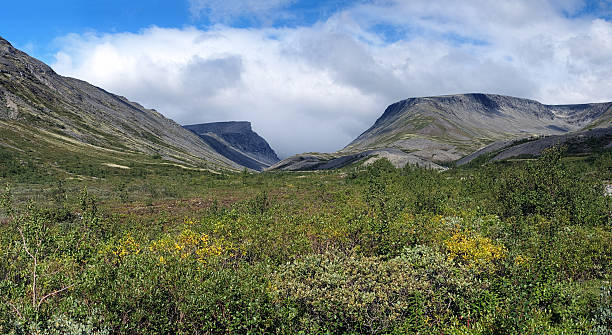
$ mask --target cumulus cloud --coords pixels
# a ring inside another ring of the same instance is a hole
[[[68,35],[57,40],[61,47],[52,66],[61,74],[78,77],[156,109],[182,124],[229,120],[250,120],[257,131],[283,156],[306,151],[333,151],[341,148],[370,126],[388,104],[407,97],[472,92],[489,92],[531,98],[547,103],[574,103],[612,100],[612,24],[604,19],[582,13],[585,4],[577,0],[551,2],[543,0],[495,1],[385,1],[355,4],[311,25],[291,27],[232,28],[230,20],[203,30],[193,27],[174,29],[153,27],[134,33]],[[251,13],[264,16],[288,5],[292,1],[280,0],[270,2],[191,0],[192,10],[199,14],[217,11],[217,16],[236,17]]]

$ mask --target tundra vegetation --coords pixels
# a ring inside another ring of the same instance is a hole
[[[579,333],[610,334],[612,328],[611,283],[612,238],[611,197],[604,196],[605,182],[612,180],[612,152],[603,150],[586,157],[567,157],[561,147],[550,150],[539,158],[482,164],[478,162],[441,172],[411,167],[397,169],[384,159],[366,167],[356,165],[337,171],[284,173],[214,173],[152,163],[122,163],[123,169],[103,164],[48,164],[0,147],[2,189],[0,220],[0,334],[226,334],[230,333],[323,334],[568,334]]]

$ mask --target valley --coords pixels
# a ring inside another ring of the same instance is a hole
[[[609,190],[612,179],[612,102],[575,105],[544,105],[536,101],[493,94],[465,94],[407,99],[390,105],[371,127],[338,152],[297,154],[281,161],[269,143],[252,129],[251,121],[224,121],[181,126],[156,111],[79,80],[58,75],[50,67],[20,51],[0,37],[0,296],[0,334],[604,334],[610,327],[612,239],[612,199]]]

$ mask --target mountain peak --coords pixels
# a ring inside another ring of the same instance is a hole
[[[0,36],[0,55],[3,55],[7,53],[11,53],[15,52],[16,49],[12,46],[12,44]]]
[[[216,122],[183,126],[187,129],[193,132],[199,136],[206,142],[227,158],[241,165],[257,170],[261,170],[279,161],[278,157],[274,151],[264,139],[252,130],[250,121],[227,121],[225,122]]]

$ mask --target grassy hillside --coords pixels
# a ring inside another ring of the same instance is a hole
[[[382,159],[366,168],[358,167],[337,171],[301,173],[216,173],[178,167],[147,155],[83,150],[81,157],[65,155],[61,150],[47,152],[44,161],[29,153],[40,149],[16,138],[0,147],[0,181],[4,186],[0,221],[0,333],[101,334],[226,333],[335,334],[482,334],[603,333],[610,328],[610,262],[612,258],[611,197],[604,197],[603,182],[612,180],[612,154],[606,150],[587,157],[564,158],[560,150],[552,149],[536,160],[475,165],[440,172],[414,168],[397,169]],[[55,148],[76,145],[58,138]],[[20,148],[7,151],[7,145]]]

